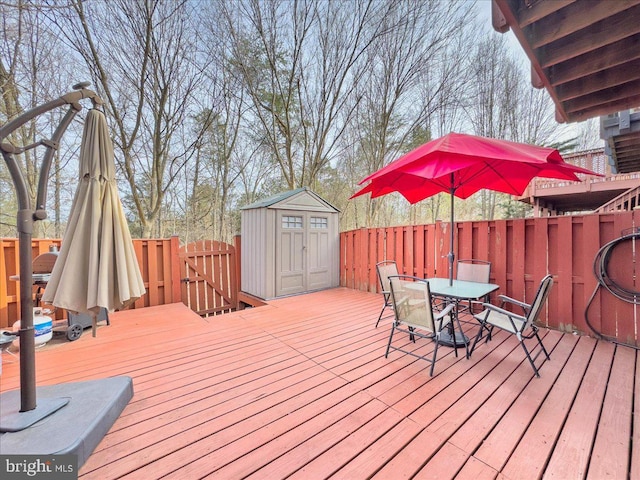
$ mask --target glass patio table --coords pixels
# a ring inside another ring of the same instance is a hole
[[[448,302],[455,302],[454,315],[454,320],[460,325],[458,315],[458,305],[461,301],[478,300],[499,289],[499,285],[495,284],[457,280],[454,279],[451,285],[448,278],[427,278],[432,295],[444,298]],[[439,343],[445,345],[458,348],[468,345],[469,341],[467,337],[461,332],[454,333],[454,329],[453,320],[450,324],[449,331],[441,334]]]

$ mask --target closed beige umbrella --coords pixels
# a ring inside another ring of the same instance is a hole
[[[95,109],[88,112],[84,128],[80,154],[80,182],[73,201],[69,220],[63,239],[61,249],[43,296],[43,301],[74,312],[96,315],[102,307],[109,311],[120,310],[145,294],[145,289],[116,185],[113,146],[104,114]]]

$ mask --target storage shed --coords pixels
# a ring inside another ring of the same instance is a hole
[[[339,286],[339,241],[338,210],[308,188],[304,187],[276,195],[241,208],[241,290],[262,299],[269,299]]]

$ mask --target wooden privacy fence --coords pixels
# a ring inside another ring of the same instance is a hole
[[[555,282],[543,320],[547,326],[565,331],[593,335],[595,331],[635,346],[640,346],[638,307],[617,298],[599,286],[593,271],[594,259],[602,246],[620,237],[623,231],[640,227],[640,211],[588,215],[494,221],[460,222],[456,224],[454,251],[457,259],[474,258],[492,261],[491,281],[500,285],[499,292],[524,301],[532,299],[539,282],[547,272],[553,274]],[[132,307],[138,308],[182,301],[203,315],[232,310],[240,303],[259,304],[239,291],[239,236],[235,242],[235,262],[230,248],[215,242],[199,242],[181,249],[177,236],[169,239],[134,240],[134,246],[147,291]],[[355,230],[341,233],[340,258],[341,286],[374,292],[378,291],[375,264],[384,259],[397,260],[401,272],[423,277],[446,277],[448,273],[449,224],[441,222],[431,225],[410,226]],[[17,239],[0,239],[0,328],[6,328],[19,318],[19,283],[9,279],[19,273]],[[613,250],[607,269],[630,291],[640,291],[636,241],[622,244]],[[60,245],[60,240],[32,240],[33,258],[48,251],[51,244]],[[56,312],[57,318],[64,318],[64,312]],[[588,318],[584,313],[588,305]]]
[[[548,301],[547,311],[542,320],[549,327],[564,331],[596,336],[595,331],[629,345],[640,346],[638,306],[618,299],[599,285],[594,273],[594,259],[602,246],[622,236],[623,231],[632,231],[640,226],[640,211],[510,220],[461,222],[456,223],[454,250],[457,259],[473,258],[491,261],[491,282],[500,285],[499,293],[524,301],[531,301],[541,279],[548,273],[553,274],[555,283]],[[425,278],[448,276],[449,223],[438,222],[438,224],[355,230],[341,233],[341,247],[340,264],[342,286],[373,292],[379,289],[375,268],[377,262],[385,259],[396,260],[400,272]],[[608,262],[608,269],[630,291],[640,291],[639,245],[634,241],[628,241],[616,248]]]
[[[137,259],[140,267],[146,290],[146,294],[135,302],[130,308],[139,308],[177,302],[181,302],[180,279],[180,270],[178,257],[179,243],[178,236],[168,239],[137,239],[133,241]],[[0,328],[10,327],[20,316],[20,295],[19,282],[11,280],[10,277],[19,274],[19,264],[18,239],[0,238]],[[60,246],[61,240],[35,239],[32,242],[32,258],[49,251],[49,245]],[[65,318],[66,314],[62,309],[56,309],[56,319]]]
[[[133,240],[136,255],[145,284],[146,294],[134,303],[130,308],[138,308],[177,302],[182,302],[203,316],[233,311],[239,307],[239,298],[241,304],[259,305],[261,302],[239,293],[240,278],[239,263],[239,253],[240,237],[236,237],[234,245],[213,241],[200,241],[181,247],[177,235],[168,239],[137,239]],[[18,239],[0,238],[0,328],[10,327],[20,316],[20,298],[19,283],[9,278],[19,274]],[[32,244],[32,258],[49,251],[49,246],[54,245],[60,249],[61,241],[49,239],[33,239]],[[55,314],[57,319],[66,318],[66,311],[57,308]]]
[[[182,299],[184,303],[201,316],[206,316],[230,312],[236,310],[238,305],[238,287],[236,263],[236,248],[232,245],[215,241],[205,240],[189,244],[180,248],[179,253],[182,288]]]

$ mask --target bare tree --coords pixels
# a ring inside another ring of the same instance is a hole
[[[467,112],[474,134],[484,136],[541,145],[548,144],[561,137],[565,130],[555,123],[553,106],[546,93],[535,89],[526,81],[528,73],[522,64],[515,60],[503,37],[493,35],[478,43],[468,64],[473,80],[468,89]],[[492,219],[496,217],[498,204],[505,201],[505,195],[484,189],[474,197],[479,201],[480,217],[484,219]],[[474,202],[470,201],[465,204],[467,209],[473,208]],[[469,218],[475,218],[473,211],[469,210],[467,214]]]
[[[240,112],[234,109],[240,108],[241,102],[223,103],[215,113],[205,111],[201,116],[208,124],[201,144],[198,148],[198,157],[194,170],[191,206],[192,218],[208,226],[209,233],[216,239],[229,242],[235,232],[235,227],[227,219],[231,210],[230,200],[235,182],[240,174],[233,160],[236,155],[236,145],[239,134]]]
[[[45,6],[37,7],[30,2],[17,1],[14,5],[8,4],[0,5],[2,32],[0,47],[0,121],[4,122],[14,119],[31,108],[58,97],[69,89],[70,79],[68,66],[64,61],[65,56],[57,37],[51,31],[40,10]],[[61,191],[73,176],[63,171],[73,152],[73,135],[73,125],[65,138],[65,144],[56,151],[55,162],[50,174],[54,181],[53,188],[49,188],[49,196],[54,198],[53,206],[47,205],[54,210],[53,236],[61,236]],[[41,139],[50,137],[62,118],[64,111],[53,111],[27,122],[8,139],[16,146],[21,147],[33,144]],[[15,215],[16,207],[12,182],[5,167],[4,162],[0,162],[0,189],[2,193],[0,204],[2,231],[15,236]],[[38,149],[30,149],[15,158],[20,162],[32,203],[35,198],[42,154]],[[52,222],[48,221],[34,224],[35,236],[44,236]]]
[[[283,183],[289,188],[304,186],[316,187],[323,171],[336,155],[338,142],[346,126],[354,117],[358,84],[366,68],[365,53],[382,31],[382,20],[389,8],[388,3],[369,0],[358,0],[347,3],[326,1],[247,0],[232,3],[220,2],[232,44],[231,63],[239,79],[243,82],[252,101],[256,133],[264,138],[279,168]]]
[[[381,30],[385,33],[377,37],[367,52],[367,62],[368,68],[361,84],[361,100],[357,106],[358,156],[354,160],[359,167],[353,171],[361,178],[381,168],[402,154],[431,139],[430,123],[439,111],[442,115],[445,105],[455,104],[458,95],[450,89],[456,84],[455,78],[460,72],[459,56],[449,51],[449,46],[464,39],[464,23],[469,14],[469,5],[460,3],[452,5],[439,2],[391,2],[382,22]],[[357,200],[364,205],[365,213],[361,217],[365,225],[375,224],[381,208],[385,207],[397,212],[397,205],[385,199],[367,199]],[[420,210],[414,208],[411,212],[415,221]]]
[[[190,140],[186,135],[191,108],[197,104],[203,70],[196,62],[198,37],[195,21],[197,17],[197,5],[187,1],[157,0],[143,0],[132,2],[125,0],[116,0],[109,2],[74,2],[66,15],[58,14],[54,20],[71,45],[84,59],[99,93],[104,97],[115,135],[116,160],[129,185],[130,193],[124,200],[136,213],[141,227],[139,232],[144,238],[152,235],[163,206],[164,197],[168,189],[173,188],[179,173],[194,153],[194,146],[202,132],[198,132]]]
[[[146,236],[179,233],[186,239],[213,236],[227,241],[238,230],[238,207],[286,188],[310,186],[342,210],[342,228],[408,222],[432,222],[448,214],[449,202],[437,196],[411,207],[399,196],[348,200],[359,180],[428,140],[457,130],[500,138],[550,144],[563,132],[553,121],[553,109],[546,95],[527,86],[529,73],[511,57],[500,36],[487,33],[485,42],[473,20],[473,2],[382,0],[205,0],[113,0],[109,1],[50,0],[36,9],[27,0],[16,0],[14,5],[1,4],[3,28],[0,58],[0,120],[7,119],[89,77],[104,100],[114,139],[119,173],[126,181],[123,198],[134,235]],[[70,136],[70,148],[60,150],[55,176],[56,229],[61,227],[69,183],[65,167],[76,152]],[[485,193],[457,208],[457,218],[492,218],[499,213],[496,194]],[[46,134],[57,121],[53,115],[40,122],[26,125],[16,143],[25,145]],[[25,158],[25,169],[33,185],[37,160],[30,152]],[[10,190],[0,165],[1,209],[12,202],[3,194]],[[64,81],[72,67],[81,78]]]

